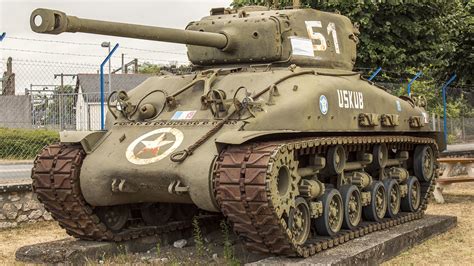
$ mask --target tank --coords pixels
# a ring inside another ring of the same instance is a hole
[[[369,233],[420,218],[426,208],[437,174],[437,152],[445,147],[439,132],[430,130],[424,97],[405,96],[396,97],[352,70],[355,62],[358,30],[346,16],[309,9],[272,10],[264,7],[245,7],[240,9],[214,8],[210,15],[189,24],[184,30],[85,19],[67,15],[60,11],[37,9],[31,14],[31,29],[37,33],[59,34],[65,32],[80,32],[186,44],[195,73],[184,75],[163,75],[151,77],[129,92],[118,91],[109,96],[105,131],[61,132],[59,143],[46,147],[36,158],[32,173],[33,189],[44,206],[71,236],[88,240],[122,241],[147,235],[187,229],[192,219],[215,220],[223,215],[251,252],[305,257]]]

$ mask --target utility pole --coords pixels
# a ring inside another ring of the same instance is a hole
[[[10,56],[7,60],[7,69],[8,70],[3,73],[2,82],[2,94],[5,95],[15,95],[15,73],[13,73],[12,60]]]
[[[122,62],[121,67],[122,74],[126,73],[125,72],[124,68],[125,64],[125,55],[123,52],[121,55],[121,64]]]
[[[54,79],[57,79],[55,78],[60,77],[60,83],[61,81],[60,90],[58,94],[59,114],[59,118],[60,130],[62,131],[64,128],[64,121],[63,117],[64,107],[63,101],[64,101],[63,97],[64,89],[64,77],[70,77],[73,79],[78,75],[74,74],[66,74],[63,73],[59,74],[54,74]]]
[[[109,59],[108,62],[108,70],[109,68],[108,75],[108,90],[109,96],[111,93],[111,72],[112,74],[111,65],[111,59]],[[110,54],[111,50],[111,43],[109,42],[102,42],[101,47],[108,48],[108,54]]]
[[[127,74],[128,74],[128,68],[131,66],[133,66],[133,73],[136,74],[138,73],[138,59],[134,59],[127,63],[122,62],[122,67],[119,68],[114,70],[112,73],[113,74],[117,73],[118,71],[122,71],[122,73]]]

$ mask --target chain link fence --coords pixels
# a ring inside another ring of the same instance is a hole
[[[100,77],[97,73],[97,66],[65,63],[13,60],[13,70],[15,77],[16,95],[0,96],[0,160],[32,160],[37,152],[44,146],[52,142],[58,141],[60,131],[67,130],[78,131],[101,130]],[[474,118],[450,118],[447,125],[450,143],[474,142]],[[110,91],[124,90],[129,91],[154,74],[120,74],[111,74],[110,83],[107,74],[105,78],[105,98]],[[443,118],[436,116],[430,116],[430,126],[438,130],[443,130]],[[7,60],[3,59],[0,63],[0,71],[6,71]]]
[[[23,60],[11,60],[10,70],[7,66],[9,59],[1,59],[0,64],[0,72],[4,74],[2,78],[2,90],[0,94],[0,182],[18,181],[28,179],[31,173],[31,164],[36,155],[44,146],[59,141],[59,132],[64,130],[73,131],[88,131],[101,129],[100,86],[100,76],[95,65]],[[122,90],[129,91],[154,74],[137,74],[131,71],[127,74],[117,73],[110,75],[110,82],[106,73],[104,90],[106,99],[111,91]]]

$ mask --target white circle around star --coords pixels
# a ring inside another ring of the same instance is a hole
[[[134,140],[128,147],[126,151],[126,157],[129,162],[138,165],[144,165],[158,162],[169,155],[178,148],[184,139],[184,135],[180,130],[173,128],[161,128],[147,133]],[[137,146],[142,147],[137,150]],[[159,135],[153,138],[150,137],[157,135]],[[173,135],[174,139],[169,138]]]

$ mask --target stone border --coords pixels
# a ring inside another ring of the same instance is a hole
[[[52,220],[50,213],[45,210],[43,204],[40,203],[32,191],[31,182],[24,182],[26,183],[8,184],[0,185],[0,229],[16,227],[20,224]]]
[[[440,216],[426,215],[424,218],[385,230],[373,233],[351,241],[308,258],[269,257],[262,260],[260,256],[253,256],[244,251],[240,254],[235,254],[238,260],[252,262],[246,265],[268,265],[272,264],[281,265],[376,265],[391,258],[412,247],[436,235],[443,233],[456,226],[458,218],[451,216]],[[173,241],[191,236],[191,230],[186,230],[181,232],[175,232],[158,236],[152,236],[120,243],[108,242],[100,242],[76,240],[72,238],[21,247],[16,253],[16,259],[23,262],[32,263],[66,263],[81,264],[89,260],[96,261],[105,255],[109,257],[119,254],[125,250],[132,253],[139,252],[145,253],[155,246],[159,241],[164,245]],[[219,225],[215,223],[205,226],[215,232]],[[234,243],[234,248],[240,250],[237,246],[242,246],[241,242]]]
[[[457,225],[457,217],[453,216],[445,216],[425,215],[424,218],[394,227],[387,230],[379,231],[351,241],[339,246],[305,259],[297,258],[290,258],[272,257],[249,264],[247,265],[264,265],[275,264],[282,265],[282,264],[301,265],[377,265],[394,257],[418,244],[422,243],[430,238],[445,232],[453,228]]]
[[[37,244],[22,247],[17,250],[15,254],[17,261],[39,264],[56,264],[61,263],[83,264],[89,262],[124,253],[133,253],[146,252],[151,249],[156,247],[158,242],[163,247],[171,245],[175,241],[192,237],[192,229],[188,228],[181,231],[175,231],[158,235],[145,237],[122,242],[109,242],[87,241],[72,238],[72,237],[60,240]],[[212,221],[202,226],[203,232],[205,232],[219,228],[219,223]]]

